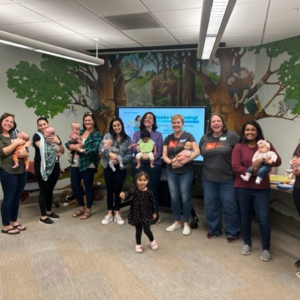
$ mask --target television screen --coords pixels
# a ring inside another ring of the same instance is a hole
[[[178,114],[182,115],[184,118],[184,125],[183,130],[188,132],[192,134],[196,140],[197,145],[199,145],[200,140],[203,135],[205,131],[205,111],[206,107],[131,107],[118,107],[117,110],[118,116],[123,120],[125,128],[126,133],[132,138],[134,132],[139,130],[138,123],[138,116],[142,117],[146,112],[152,112],[156,117],[158,127],[157,131],[161,132],[164,138],[173,132],[171,124],[171,119],[173,115]],[[198,156],[193,162],[202,162],[204,157]]]

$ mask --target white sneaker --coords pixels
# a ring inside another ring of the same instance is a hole
[[[181,224],[179,223],[177,224],[173,223],[172,225],[165,229],[167,230],[165,231],[172,232],[176,230],[181,228]]]
[[[114,216],[114,221],[119,225],[124,225],[125,222],[124,221],[120,215],[121,214],[118,214]]]
[[[108,216],[107,214],[103,220],[102,219],[102,224],[105,225],[106,225],[113,221],[114,217],[113,219],[113,216],[108,214]]]
[[[136,245],[135,250],[137,253],[142,253],[143,252],[142,245]]]
[[[184,226],[183,232],[183,236],[184,235],[186,236],[190,234],[190,227],[188,226]]]

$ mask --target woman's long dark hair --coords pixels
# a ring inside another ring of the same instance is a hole
[[[16,117],[12,114],[8,113],[3,113],[1,117],[0,118],[0,133],[3,133],[2,124],[3,120],[7,118],[8,117],[12,117],[13,119],[14,124],[13,128],[8,132],[10,133],[16,129],[17,125],[14,118]]]
[[[248,142],[247,138],[245,136],[245,129],[247,125],[251,125],[255,127],[257,131],[256,143],[257,142],[260,140],[265,140],[261,127],[256,121],[252,120],[245,122],[242,127],[241,135],[240,139],[240,143],[245,144],[249,143]]]
[[[145,119],[147,115],[147,114],[151,114],[153,116],[153,120],[154,122],[152,126],[152,131],[154,131],[158,128],[157,124],[156,117],[152,112],[146,112],[143,116],[140,121],[140,130],[146,129],[144,123]]]
[[[227,131],[226,123],[225,122],[223,117],[221,117],[223,116],[217,113],[213,113],[209,119],[207,125],[208,123],[207,130],[207,134],[212,135],[213,133],[212,129],[211,128],[211,121],[213,116],[218,116],[221,120],[223,124],[222,131],[223,133]]]
[[[113,137],[114,141],[115,139],[116,141],[117,135],[114,130],[113,127],[113,123],[117,121],[119,121],[121,125],[122,129],[120,133],[121,138],[121,142],[124,142],[125,140],[130,138],[126,133],[124,128],[124,124],[121,118],[117,117],[114,117],[111,121],[109,127],[109,132]]]

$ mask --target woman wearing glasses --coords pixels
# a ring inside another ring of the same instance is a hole
[[[71,144],[68,142],[64,145],[71,151],[76,151],[79,155],[79,161],[71,165],[71,188],[79,204],[79,209],[72,214],[73,218],[78,217],[82,220],[88,219],[92,215],[91,208],[93,203],[94,195],[93,183],[95,174],[98,168],[98,151],[99,145],[102,139],[102,134],[98,130],[95,118],[93,114],[89,112],[84,114],[83,119],[83,128],[80,132],[83,144]],[[86,206],[83,198],[85,189],[86,197]],[[81,184],[83,180],[84,190]]]
[[[22,157],[26,155],[28,147],[30,146],[30,141],[26,142],[23,139],[14,137],[13,134],[16,128],[16,124],[14,119],[14,115],[5,112],[0,118],[0,177],[3,193],[3,199],[1,207],[2,227],[2,233],[14,235],[14,234],[18,234],[22,231],[26,230],[26,227],[17,222],[20,200],[20,198],[26,183],[27,175]],[[12,168],[14,164],[13,158],[12,158],[14,151],[19,145],[24,147],[19,151],[20,157],[19,162],[19,166],[15,168]]]
[[[131,145],[131,138],[125,133],[123,120],[115,116],[110,123],[109,128],[109,132],[104,137],[99,148],[99,152],[102,156],[101,163],[104,169],[104,175],[107,192],[107,205],[108,213],[102,221],[102,225],[106,225],[113,221],[115,221],[119,225],[123,225],[124,221],[120,215],[120,210],[121,200],[120,195],[127,172],[127,166],[131,158],[131,150],[127,148]],[[112,140],[112,147],[106,148],[104,145],[107,140]],[[111,160],[114,165],[114,171],[109,165],[109,160]],[[111,150],[113,146],[117,151],[117,153]],[[122,165],[118,159],[118,155],[122,160]]]
[[[41,215],[39,223],[47,225],[50,225],[54,223],[53,220],[59,219],[58,215],[52,212],[53,191],[57,182],[59,178],[60,172],[59,156],[64,153],[64,148],[60,139],[58,136],[54,135],[48,138],[50,143],[47,142],[44,136],[45,129],[49,127],[49,123],[47,119],[43,117],[37,118],[37,123],[38,131],[34,134],[33,139],[33,144],[35,151],[34,161],[34,165],[35,175],[40,189],[39,196],[39,204]],[[55,144],[59,146],[60,152],[57,154],[50,144]]]

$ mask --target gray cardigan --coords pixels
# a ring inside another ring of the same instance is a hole
[[[130,148],[128,151],[128,148],[131,144],[131,139],[129,136],[125,141],[121,142],[116,141],[110,133],[107,133],[102,140],[99,146],[99,153],[101,156],[101,162],[100,160],[101,165],[105,168],[107,168],[109,160],[108,155],[109,154],[109,150],[105,149],[102,152],[103,145],[105,140],[109,139],[113,140],[113,144],[112,146],[117,148],[119,149],[119,153],[118,153],[122,158],[124,167],[119,169],[126,169],[128,164],[131,160],[132,154]]]

